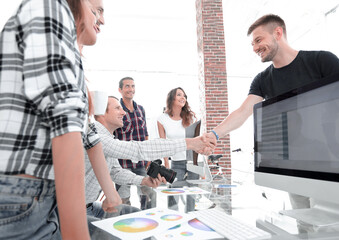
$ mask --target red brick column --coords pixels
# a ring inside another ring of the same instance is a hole
[[[206,114],[202,118],[202,130],[210,131],[222,121],[228,114],[228,98],[227,87],[226,64],[226,57],[224,35],[223,17],[222,0],[196,0],[197,20],[197,30],[199,65],[199,75],[201,102],[201,112]],[[214,154],[221,154],[224,156],[219,163],[224,167],[231,167],[230,156],[230,140],[228,136],[219,140],[217,148]]]

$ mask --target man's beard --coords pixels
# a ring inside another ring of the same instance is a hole
[[[272,43],[269,47],[270,51],[265,57],[260,60],[263,62],[267,62],[272,61],[274,57],[275,57],[277,53],[279,48],[278,44],[274,41],[273,44]]]

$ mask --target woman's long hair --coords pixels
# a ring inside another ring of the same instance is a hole
[[[75,22],[76,22],[82,19],[83,12],[82,9],[83,0],[67,0],[69,7],[73,15]]]
[[[187,96],[185,92],[181,87],[178,87],[173,89],[168,93],[166,103],[166,107],[165,114],[166,112],[169,116],[173,116],[173,103],[176,97],[177,91],[179,89],[184,92],[184,95],[186,99],[186,102],[181,111],[180,116],[182,119],[182,123],[183,127],[187,127],[193,123],[193,118],[195,118],[195,114],[191,109],[187,101]]]
[[[69,7],[73,15],[75,22],[77,30],[77,34],[79,34],[83,29],[84,28],[83,24],[84,24],[82,20],[83,20],[83,11],[82,4],[84,4],[83,1],[88,1],[86,0],[67,0]],[[88,115],[89,117],[94,114],[94,105],[92,99],[92,97],[88,88],[86,86],[88,98],[88,108],[89,112]],[[82,51],[83,45],[79,46],[80,54],[82,57]],[[86,81],[88,81],[86,77]]]
[[[88,0],[67,0],[69,7],[73,15],[75,22],[77,34],[79,37],[79,34],[83,32],[85,28],[85,25],[83,19],[84,15],[83,4],[85,4],[84,1],[90,1]]]

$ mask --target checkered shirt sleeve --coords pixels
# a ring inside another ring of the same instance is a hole
[[[149,161],[155,160],[164,157],[168,157],[173,155],[177,152],[182,151],[186,151],[186,143],[185,139],[177,139],[173,140],[167,139],[156,139],[144,141],[121,141],[112,137],[108,138],[103,138],[104,133],[108,133],[108,131],[103,125],[98,122],[95,122],[99,135],[103,144],[103,148],[105,156],[108,157],[118,158],[125,159],[130,159],[134,162],[138,162],[141,159]]]
[[[99,122],[95,122],[95,125],[100,137],[103,147],[104,154],[106,159],[108,168],[111,169],[111,174],[112,180],[116,183],[123,185],[131,184],[136,185],[140,185],[143,178],[143,176],[136,175],[130,171],[121,167],[118,161],[118,158],[129,158],[136,162],[140,159],[153,160],[163,157],[172,155],[179,151],[186,151],[186,144],[185,139],[167,140],[169,139],[157,139],[145,141],[121,141],[117,139]],[[86,204],[96,200],[101,189],[101,188],[96,178],[87,154],[85,154],[85,170]]]
[[[83,140],[84,148],[87,150],[93,147],[100,142],[100,138],[97,132],[97,130],[94,124],[95,123],[89,123],[88,126],[87,130],[87,134],[85,135],[83,135]]]

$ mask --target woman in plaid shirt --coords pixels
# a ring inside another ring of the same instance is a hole
[[[84,162],[82,137],[85,128],[88,111],[87,93],[83,74],[83,70],[77,42],[87,45],[93,45],[96,41],[96,20],[95,13],[87,0],[23,0],[16,13],[7,22],[0,36],[0,204],[2,208],[0,212],[0,239],[60,239],[58,215],[55,208],[57,199],[62,235],[63,239],[89,239],[85,208],[84,185]]]

